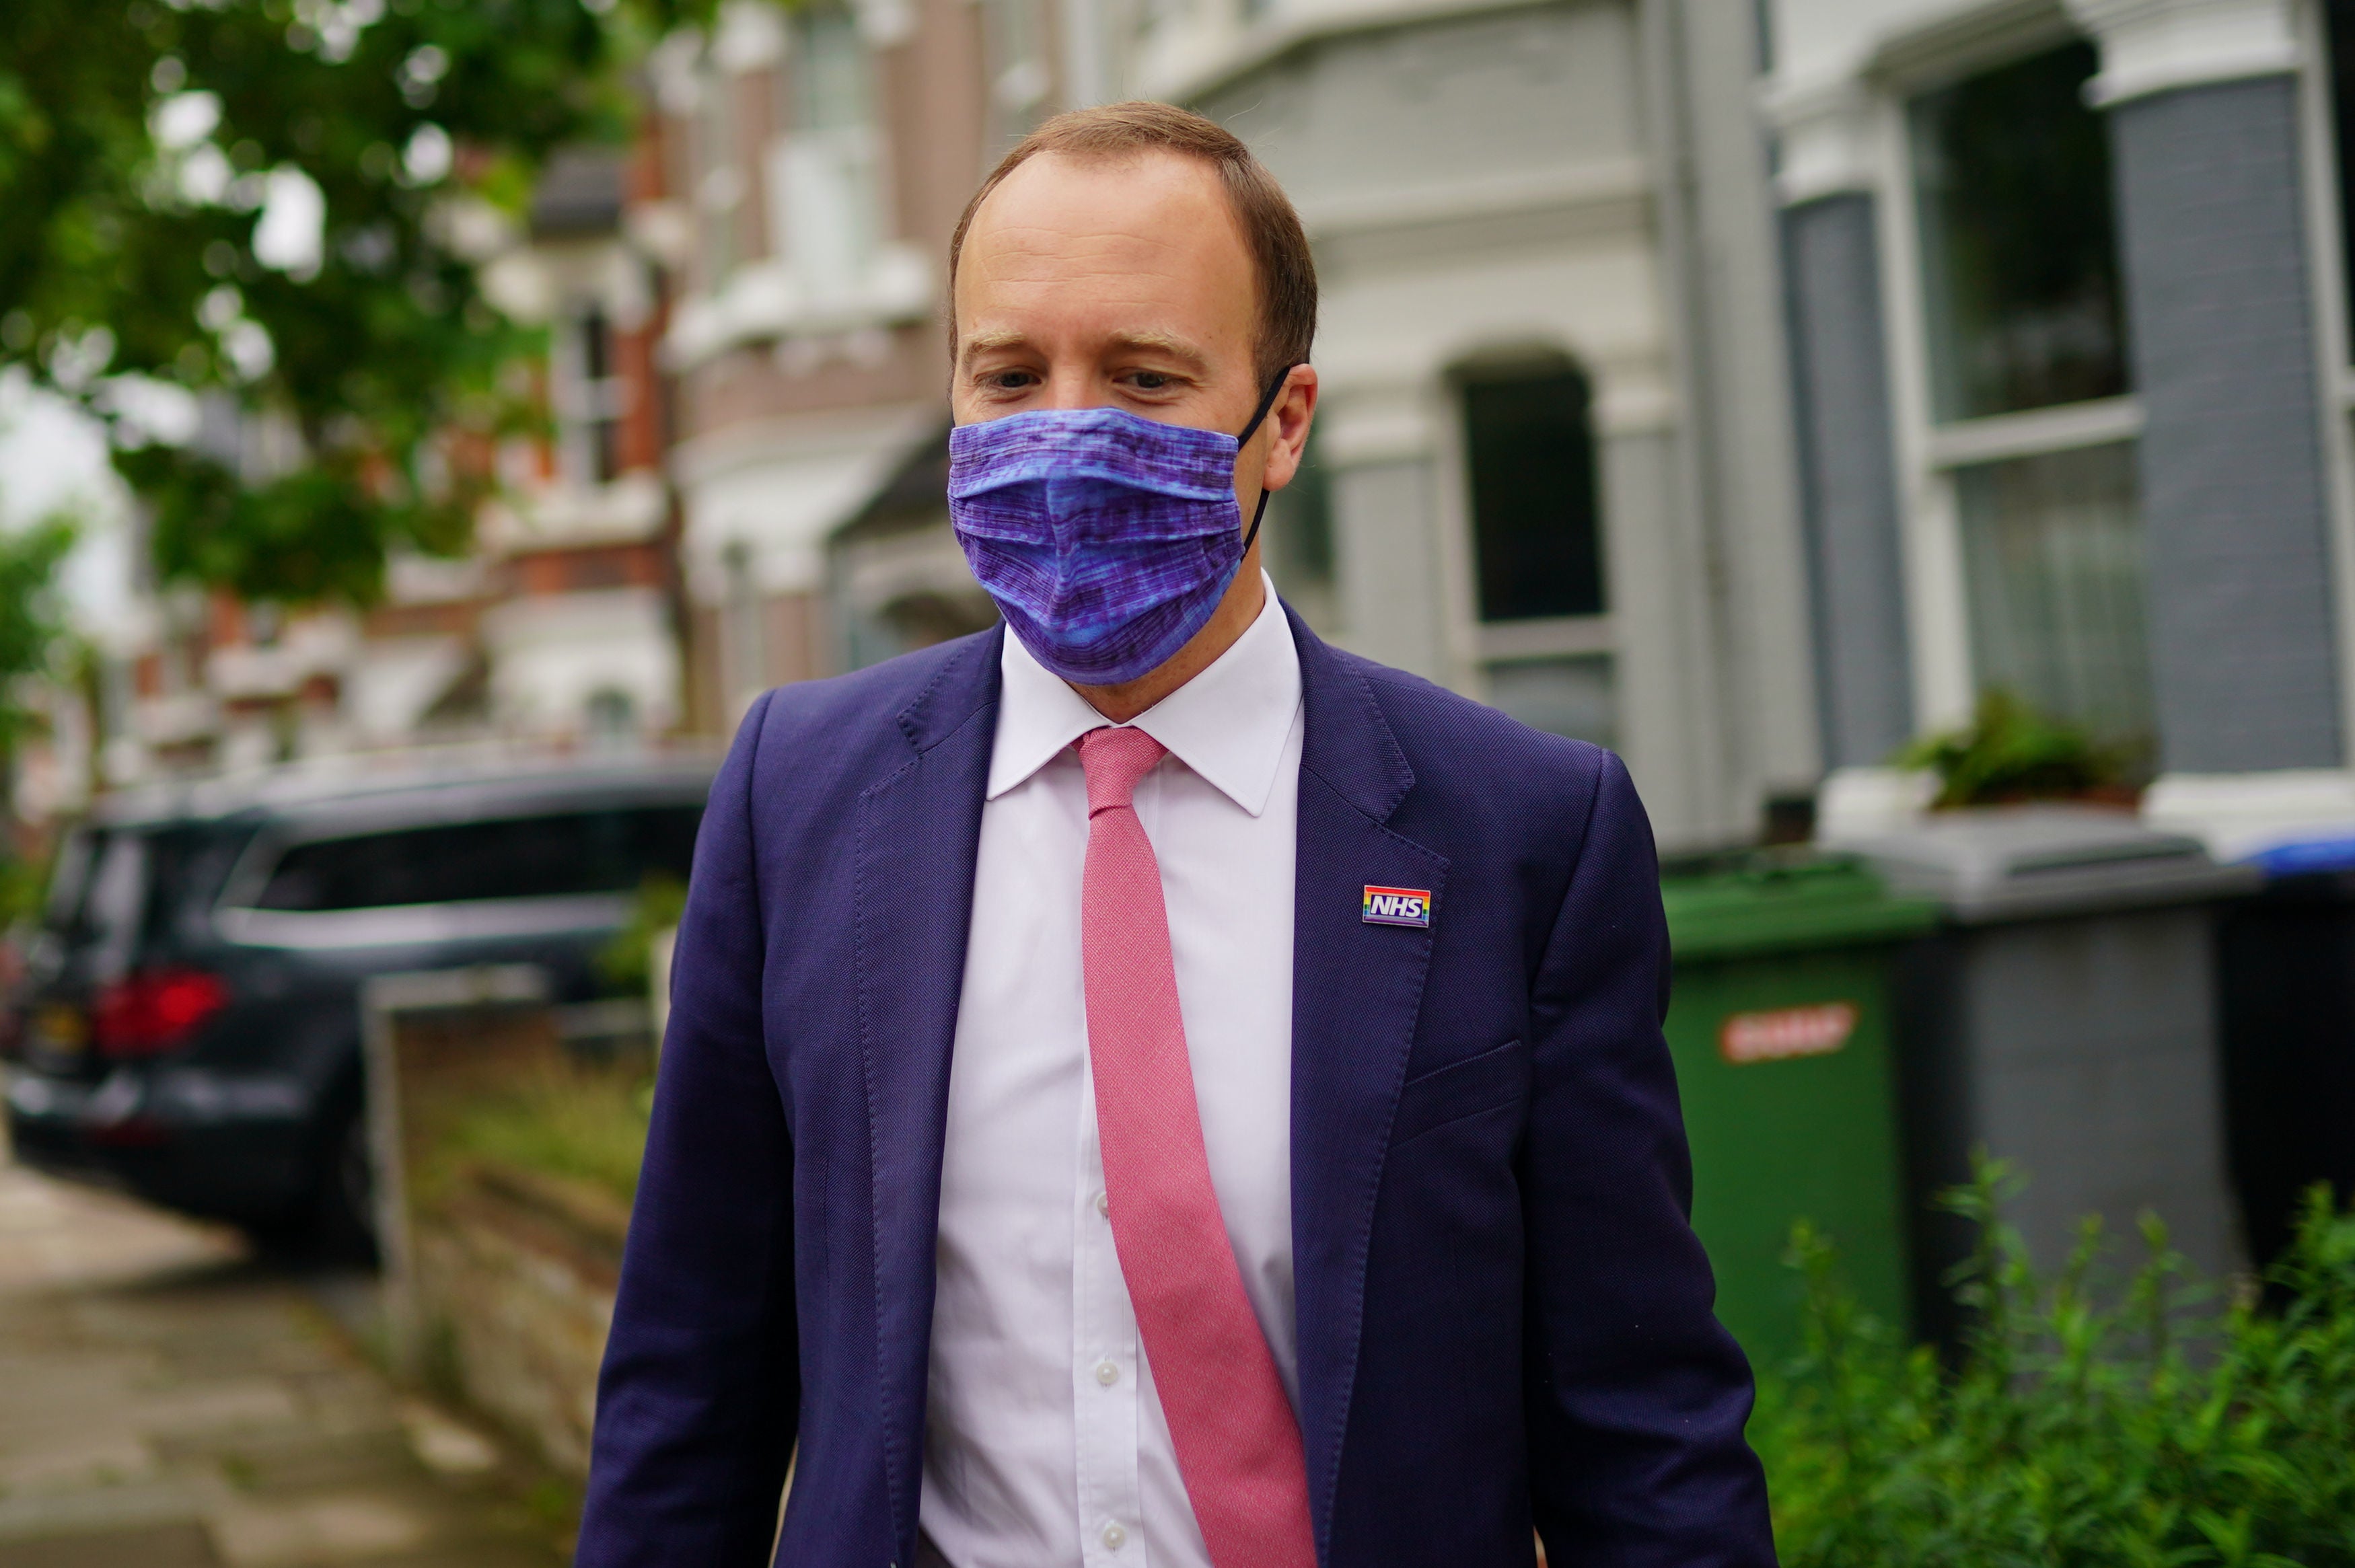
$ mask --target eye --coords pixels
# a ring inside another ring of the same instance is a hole
[[[992,390],[1014,391],[1026,389],[1038,384],[1039,379],[1035,372],[1026,369],[1009,368],[985,374],[980,379],[982,386]]]
[[[1132,374],[1132,385],[1137,389],[1146,391],[1156,391],[1166,389],[1175,384],[1175,378],[1167,373],[1152,370],[1140,370]]]

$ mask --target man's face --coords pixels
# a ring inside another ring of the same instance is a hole
[[[1199,160],[1156,153],[1120,160],[1075,159],[1047,153],[1020,164],[981,205],[967,233],[954,292],[959,351],[951,391],[954,418],[962,425],[1030,410],[1115,406],[1149,419],[1237,433],[1250,418],[1262,393],[1255,366],[1257,278],[1246,241],[1214,169]],[[1238,458],[1237,499],[1248,517],[1263,482],[1276,489],[1292,478],[1314,400],[1313,372],[1294,372],[1309,388],[1295,418],[1271,418]]]

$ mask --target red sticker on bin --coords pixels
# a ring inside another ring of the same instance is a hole
[[[1842,1048],[1853,1034],[1860,1013],[1854,1002],[1839,1001],[1765,1012],[1734,1013],[1724,1020],[1720,1030],[1721,1054],[1729,1064],[1741,1065],[1830,1054]]]

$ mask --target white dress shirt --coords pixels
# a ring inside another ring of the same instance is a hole
[[[1002,694],[979,836],[971,927],[949,1082],[921,1518],[929,1546],[954,1568],[1210,1568],[1143,1351],[1105,1209],[1082,989],[1081,903],[1088,821],[1083,773],[1071,742],[1107,721],[1007,635],[1002,661]],[[1297,1410],[1289,1131],[1296,800],[1304,730],[1300,668],[1290,629],[1270,584],[1264,610],[1220,659],[1133,722],[1169,750],[1136,789],[1135,807],[1160,865],[1179,994],[1210,1174],[1246,1292]]]

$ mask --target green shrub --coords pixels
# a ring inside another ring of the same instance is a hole
[[[2355,1213],[2336,1213],[2326,1189],[2313,1194],[2294,1245],[2275,1272],[2278,1307],[2245,1290],[2225,1303],[2190,1280],[2156,1220],[2144,1221],[2147,1259],[2117,1291],[2101,1288],[2102,1237],[2094,1221],[2057,1277],[2037,1276],[2016,1233],[1995,1217],[2007,1179],[1991,1166],[1948,1204],[1979,1224],[1980,1242],[1957,1289],[1977,1323],[1956,1366],[1944,1365],[1928,1347],[1905,1348],[1840,1287],[1830,1245],[1803,1228],[1795,1235],[1794,1262],[1807,1277],[1806,1350],[1781,1376],[1765,1378],[1751,1436],[1766,1465],[1784,1568],[1991,1567],[2188,1568],[2203,1564],[2325,1568],[2355,1563]]]

